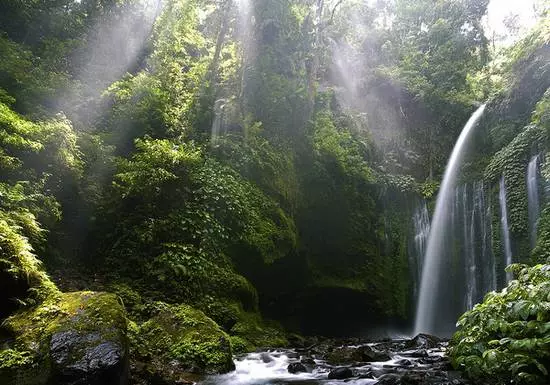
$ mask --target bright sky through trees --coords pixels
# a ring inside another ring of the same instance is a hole
[[[491,39],[495,38],[497,42],[505,45],[513,43],[517,38],[532,27],[536,20],[535,7],[537,0],[491,0],[488,7],[487,23],[488,27],[487,36]],[[513,27],[511,31],[509,27]]]

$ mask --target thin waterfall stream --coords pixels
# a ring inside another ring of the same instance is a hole
[[[455,191],[457,177],[470,135],[485,110],[485,104],[477,109],[470,118],[461,133],[457,141],[447,165],[440,191],[438,195],[423,265],[423,269],[415,323],[415,334],[422,332],[434,334],[446,329],[450,325],[436,325],[436,317],[446,324],[446,319],[441,318],[441,309],[446,309],[445,301],[448,301],[440,287],[441,283],[446,280],[444,271],[442,271],[444,253],[444,249],[449,246],[448,242],[449,236],[448,231],[454,191]]]
[[[510,236],[508,221],[507,198],[505,179],[503,174],[500,180],[499,187],[499,199],[501,214],[501,227],[503,242],[504,250],[504,261],[505,267],[512,263],[512,252]],[[513,277],[511,273],[506,273],[506,282],[510,282]]]
[[[531,248],[535,247],[537,236],[537,221],[540,213],[539,190],[538,169],[539,155],[534,155],[531,159],[528,165],[527,174],[528,209],[530,244]]]

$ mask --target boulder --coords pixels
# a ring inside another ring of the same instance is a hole
[[[328,379],[346,379],[352,377],[353,377],[353,373],[351,369],[346,367],[340,367],[334,369],[330,371],[328,375]]]
[[[315,366],[316,364],[314,359],[310,357],[302,357],[300,362],[305,365]]]
[[[6,321],[7,328],[14,336],[14,349],[27,354],[32,364],[12,367],[5,383],[10,384],[9,378],[16,380],[21,377],[25,377],[25,383],[32,384],[52,383],[58,385],[121,385],[126,383],[128,378],[128,345],[126,313],[117,296],[112,294],[92,292],[75,292],[61,294],[46,301],[37,307],[17,313]]]
[[[296,362],[292,363],[290,363],[287,368],[288,372],[292,374],[295,374],[303,372],[307,372],[307,369],[302,363]]]
[[[420,333],[411,340],[409,341],[408,346],[412,348],[423,349],[428,349],[435,348],[439,346],[443,340],[435,336],[430,335],[422,333]]]
[[[378,383],[377,381],[375,385],[401,385],[401,376],[400,376],[396,374],[386,374],[378,378]]]
[[[332,364],[351,364],[357,362],[378,362],[387,361],[391,359],[390,355],[387,352],[376,350],[367,345],[357,347],[351,346],[345,346],[336,348],[327,354],[327,361]]]
[[[274,361],[273,357],[268,353],[266,352],[262,352],[260,356],[261,360],[265,363],[269,363]]]
[[[69,330],[53,334],[50,345],[50,357],[54,371],[52,376],[57,384],[124,384],[127,376],[126,369],[126,353],[122,345],[113,341],[103,340],[99,333],[80,333],[73,330]]]
[[[387,352],[374,349],[368,345],[365,345],[360,347],[357,349],[361,352],[363,359],[363,361],[370,362],[380,362],[387,361],[391,359],[391,357]]]
[[[187,305],[170,305],[162,303],[156,303],[157,310],[151,319],[136,327],[133,349],[136,353],[134,358],[141,364],[136,364],[136,375],[150,381],[154,378],[156,382],[169,383],[177,383],[183,381],[187,381],[191,374],[221,374],[234,370],[232,348],[229,336],[211,319],[202,312]]]

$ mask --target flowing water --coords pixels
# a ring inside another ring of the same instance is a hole
[[[448,285],[450,281],[448,275],[450,270],[442,268],[444,264],[445,250],[451,246],[449,230],[457,177],[470,134],[484,112],[485,105],[481,105],[470,118],[459,137],[448,162],[440,191],[438,195],[426,251],[416,315],[415,333],[424,332],[433,334],[442,333],[447,334],[454,324],[452,311],[447,311],[451,304],[446,294],[454,288],[447,287],[447,290],[442,290],[442,285]]]
[[[235,371],[222,375],[208,376],[197,384],[202,385],[281,385],[285,384],[302,385],[345,385],[397,384],[401,383],[443,385],[453,384],[462,385],[468,383],[454,372],[449,372],[449,363],[444,354],[447,343],[429,336],[420,335],[412,339],[402,339],[373,343],[357,343],[349,345],[343,345],[333,342],[328,345],[321,343],[309,348],[290,350],[275,350],[252,353],[237,357],[235,361]],[[293,374],[288,371],[295,367],[301,367],[302,372]],[[336,359],[339,363],[332,362]],[[340,375],[335,375],[340,370]]]
[[[427,241],[430,230],[430,220],[426,202],[425,200],[421,200],[414,211],[412,219],[413,227],[413,231],[412,244],[409,253],[409,264],[412,280],[413,294],[413,298],[417,298],[422,274],[423,262],[423,257],[425,253]]]
[[[503,175],[500,180],[499,187],[499,199],[501,214],[501,230],[503,245],[504,258],[504,262],[505,266],[511,265],[512,261],[512,253],[510,235],[508,222],[507,203],[507,197],[505,179]],[[506,273],[506,280],[507,282],[511,281],[513,277],[512,273]]]
[[[537,223],[540,212],[538,171],[539,155],[537,155],[532,157],[528,165],[527,176],[528,207],[529,229],[531,249],[535,247],[537,236]]]

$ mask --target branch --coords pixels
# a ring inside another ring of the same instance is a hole
[[[331,25],[333,23],[335,12],[338,6],[342,4],[344,0],[339,0],[334,6],[331,13],[331,17],[329,22],[328,25]]]
[[[339,6],[345,1],[343,0],[339,0],[334,6],[331,12],[331,16],[329,21],[320,28],[320,31],[322,31],[329,26],[333,24],[336,9]]]

